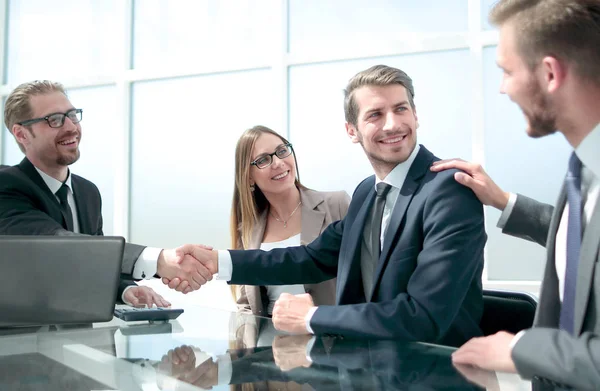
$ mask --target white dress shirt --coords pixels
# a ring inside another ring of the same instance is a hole
[[[151,278],[156,274],[158,257],[162,249],[146,247],[139,256],[134,267],[133,278],[139,279],[143,278],[147,279]],[[71,181],[70,170],[64,184],[68,185],[67,200],[73,216],[73,221],[74,233],[81,233],[78,218],[78,212],[74,197],[73,189]],[[62,187],[63,183],[35,167],[45,183],[56,198],[60,202],[56,192]],[[133,286],[129,286],[123,291],[122,300],[127,304],[131,305],[131,303],[127,302],[123,299],[125,292]]]
[[[400,163],[383,179],[376,177],[375,186],[380,182],[385,182],[392,186],[386,197],[386,201],[383,212],[380,243],[383,249],[385,235],[397,198],[406,178],[408,172],[420,149],[420,145],[417,144],[406,161]],[[218,253],[218,260],[219,274],[218,279],[229,281],[232,275],[232,261],[228,250],[220,250]],[[370,243],[371,231],[371,223],[368,218],[363,234],[361,250],[361,257],[370,256],[372,251]],[[315,306],[307,314],[305,318],[306,322],[306,328],[309,333],[313,334],[313,330],[310,326],[310,321],[315,312],[319,309]]]
[[[274,285],[266,286],[267,294],[269,301],[267,307],[267,313],[271,315],[276,301],[282,293],[287,293],[294,295],[306,293],[303,284],[297,284],[293,285]],[[299,246],[301,243],[301,234],[298,234],[283,240],[275,242],[261,243],[260,249],[264,251],[269,251],[275,248],[282,248],[295,246]],[[266,344],[263,340],[263,344],[257,343],[257,346],[270,346],[272,343]]]
[[[582,233],[584,233],[585,227],[589,224],[594,209],[600,195],[600,154],[598,154],[598,146],[600,146],[600,124],[598,124],[586,137],[575,150],[576,155],[582,161],[581,182],[581,190],[583,210]],[[566,270],[567,236],[568,216],[569,206],[567,202],[562,212],[556,236],[555,251],[555,265],[559,286],[559,297],[562,303],[564,291],[564,283]],[[506,207],[503,211],[497,225],[500,228],[504,228],[516,202],[517,196],[511,193]],[[515,337],[511,346],[514,346],[523,333],[522,331]]]

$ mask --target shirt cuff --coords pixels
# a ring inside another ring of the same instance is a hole
[[[314,333],[310,325],[310,322],[314,314],[318,308],[319,307],[315,306],[308,311],[305,317],[305,323],[307,331],[311,334],[315,334]]]
[[[509,345],[510,350],[512,351],[514,347],[520,339],[521,338],[522,338],[526,331],[527,330],[522,330],[514,336]]]
[[[510,193],[508,202],[501,215],[497,223],[497,227],[501,229],[505,227],[506,223],[509,218],[511,214],[517,199],[517,195],[514,193]]]
[[[232,374],[232,362],[231,358],[229,354],[225,354],[223,355],[218,355],[217,358],[218,375],[217,376],[218,381],[217,385],[229,384],[231,380]]]
[[[125,299],[125,293],[130,289],[136,287],[135,285],[132,285],[128,286],[124,289],[122,294],[121,299],[122,300],[124,304],[131,306],[133,306],[134,305],[126,300]]]
[[[221,280],[230,281],[232,277],[232,260],[229,251],[225,250],[218,250],[218,274],[216,279]]]
[[[306,359],[311,363],[313,363],[313,361],[310,356],[310,353],[312,350],[316,341],[316,337],[314,335],[308,342],[306,346],[306,353],[305,351]]]
[[[142,252],[138,258],[135,264],[132,276],[135,279],[150,279],[154,277],[157,271],[157,264],[160,254],[163,249],[159,248],[146,247]]]

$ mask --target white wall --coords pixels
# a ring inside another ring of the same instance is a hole
[[[295,146],[303,183],[319,190],[343,189],[348,192],[372,170],[359,146],[351,144],[344,132],[342,92],[348,79],[358,71],[380,62],[401,68],[414,78],[420,123],[419,140],[441,158],[459,157],[481,161],[501,186],[552,203],[558,191],[568,149],[559,136],[533,141],[526,138],[521,111],[498,92],[500,73],[494,62],[497,34],[485,20],[491,0],[370,0],[252,0],[229,2],[214,0],[124,0],[84,1],[0,0],[0,17],[7,20],[0,32],[1,75],[0,95],[5,97],[17,84],[36,78],[50,78],[65,83],[75,106],[83,108],[82,158],[72,170],[97,183],[104,197],[105,233],[125,236],[134,242],[154,246],[174,246],[191,241],[226,247],[229,243],[228,222],[232,188],[234,144],[240,133],[255,124],[265,124],[287,136]],[[495,286],[523,287],[536,292],[544,256],[541,247],[503,236],[495,226],[499,213],[487,209],[488,244],[485,282]],[[164,290],[169,298],[228,308],[233,306],[226,285],[215,283],[187,297]],[[14,165],[23,157],[5,128],[0,137],[1,162]],[[558,158],[549,163],[543,157],[553,154]]]

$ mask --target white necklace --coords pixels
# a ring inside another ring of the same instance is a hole
[[[285,229],[286,227],[287,229],[287,223],[294,214],[298,209],[302,203],[301,200],[296,207],[291,213],[289,217],[285,220],[280,219],[274,215],[271,211],[271,209],[269,212],[274,219],[279,222],[282,222]]]

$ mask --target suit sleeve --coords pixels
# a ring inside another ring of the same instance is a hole
[[[260,250],[230,250],[233,267],[232,278],[230,284],[267,285],[312,284],[328,280],[336,277],[338,257],[342,236],[344,220],[330,224],[317,239],[305,246],[282,248],[277,248],[267,252]]]
[[[422,250],[418,254],[415,268],[407,284],[407,291],[399,294],[391,300],[339,306],[319,306],[311,320],[310,326],[316,334],[332,333],[353,337],[363,337],[390,338],[411,341],[438,341],[446,334],[462,307],[474,279],[479,277],[483,267],[483,252],[487,236],[484,228],[483,207],[471,190],[457,183],[452,175],[444,176],[436,188],[432,189],[423,209],[423,237]]]
[[[502,231],[503,233],[537,243],[544,247],[546,246],[547,237],[554,208],[552,205],[542,203],[522,195],[518,194],[516,202],[510,215]]]
[[[534,328],[526,331],[513,348],[512,356],[519,374],[526,379],[531,379],[535,377],[546,379],[578,389],[585,390],[596,390],[600,382],[600,339],[598,335],[588,332],[583,333],[578,337],[574,337],[562,330],[547,328]]]

